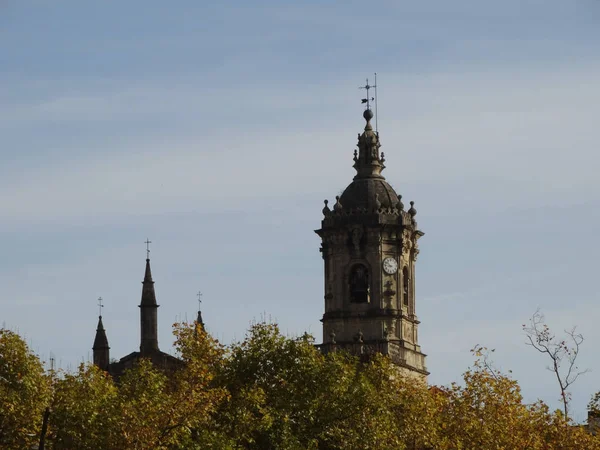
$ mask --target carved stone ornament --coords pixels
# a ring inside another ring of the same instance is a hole
[[[336,213],[341,213],[343,207],[340,201],[340,196],[336,196],[336,202],[333,208]]]
[[[413,261],[417,261],[418,255],[420,251],[418,248],[415,248],[413,251]]]
[[[324,205],[325,205],[322,211],[322,212],[325,217],[328,217],[331,213],[331,211],[329,207],[328,206],[328,200],[324,200]]]
[[[385,340],[389,340],[394,337],[395,329],[394,324],[392,323],[388,323],[388,324],[384,326],[382,338]]]
[[[403,251],[401,255],[401,257],[402,265],[405,266],[409,265],[410,261],[410,251]]]
[[[363,341],[364,336],[362,330],[359,329],[357,333],[354,337],[355,342],[362,343]]]
[[[363,226],[355,226],[357,227],[353,227],[350,231],[350,234],[354,250],[357,254],[360,250],[360,242],[364,233],[362,227]]]
[[[394,295],[395,295],[396,291],[393,288],[393,284],[392,282],[388,280],[385,284],[385,288],[386,288],[383,293],[386,297],[390,297]]]
[[[410,251],[414,246],[415,242],[412,235],[409,230],[404,230],[403,234],[402,235],[402,242],[403,252],[410,252]]]
[[[382,205],[380,200],[379,199],[379,195],[380,194],[376,193],[375,198],[374,212],[378,212],[380,210],[381,206]]]

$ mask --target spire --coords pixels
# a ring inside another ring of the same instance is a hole
[[[98,324],[97,327],[96,334],[93,346],[93,350],[108,349],[110,348],[108,342],[105,330],[103,326],[102,317],[103,316],[99,316]]]
[[[144,276],[141,300],[139,307],[140,307],[141,334],[140,353],[145,354],[159,350],[158,345],[157,316],[157,309],[159,305],[157,305],[154,287],[154,283],[151,272],[149,254],[146,260],[145,276]]]
[[[108,342],[105,330],[103,326],[102,320],[102,316],[100,314],[97,327],[96,334],[93,346],[93,361],[96,366],[103,370],[108,370],[109,362],[109,352],[110,348]]]
[[[198,308],[198,312],[196,321],[199,326],[200,326],[202,330],[205,330],[201,312],[201,305],[202,301],[201,299],[203,294],[199,291],[197,294],[198,298],[198,303],[199,307]]]
[[[205,327],[203,322],[201,310],[198,310],[197,318],[196,320],[197,324],[201,327],[202,330],[205,330]]]
[[[368,108],[364,110],[363,117],[366,121],[364,132],[358,136],[358,152],[355,151],[354,162],[354,167],[357,172],[355,179],[368,178],[385,178],[380,174],[385,167],[383,156],[380,156],[379,149],[381,146],[378,133],[373,130],[371,123],[373,116],[372,109]]]
[[[150,259],[146,259],[146,265],[144,279],[142,283],[143,287],[142,293],[141,302],[140,306],[157,306],[153,280],[152,277],[150,265]]]

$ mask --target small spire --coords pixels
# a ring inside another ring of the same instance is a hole
[[[104,327],[103,326],[102,317],[100,314],[99,318],[95,338],[93,346],[93,350],[100,350],[109,349],[109,345]]]
[[[150,259],[146,258],[146,264],[140,304],[140,319],[141,323],[140,332],[141,336],[140,347],[140,352],[144,355],[159,350],[158,343],[157,309],[159,305],[157,304],[155,291],[150,266]]]
[[[203,321],[201,311],[201,305],[202,301],[201,299],[203,295],[200,291],[197,293],[198,301],[198,312],[196,322],[200,327],[203,330],[205,330],[204,322]]]
[[[152,278],[150,263],[150,259],[146,259],[146,263],[144,279],[142,283],[143,285],[142,295],[141,302],[140,306],[157,306],[156,297],[154,287],[154,282]]]
[[[102,370],[107,371],[109,370],[110,362],[110,349],[108,341],[105,330],[103,326],[102,320],[102,316],[100,314],[99,318],[95,337],[93,345],[93,362],[96,366]]]
[[[367,78],[367,84],[361,88],[367,90],[367,97],[362,99],[362,103],[366,105],[366,109],[363,112],[363,117],[366,121],[364,132],[358,136],[358,153],[355,153],[353,166],[357,172],[355,179],[360,178],[375,178],[384,179],[380,172],[385,168],[384,163],[385,159],[379,154],[380,144],[378,133],[374,131],[371,122],[374,116],[370,102],[376,99],[369,96],[369,89],[376,87],[370,85]]]

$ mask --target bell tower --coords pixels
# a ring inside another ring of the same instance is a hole
[[[415,267],[419,251],[417,241],[425,233],[418,231],[414,201],[406,211],[402,199],[386,181],[381,173],[385,168],[384,152],[380,152],[379,134],[371,126],[372,112],[368,104],[363,116],[366,122],[363,133],[358,135],[358,150],[354,150],[354,167],[357,174],[331,209],[326,199],[321,227],[316,232],[322,240],[321,251],[324,262],[325,311],[322,319],[324,343],[321,348],[326,352],[343,349],[365,357],[376,352],[388,355],[394,363],[407,373],[424,379],[428,374],[423,353],[418,342],[418,319],[416,313],[415,290]]]

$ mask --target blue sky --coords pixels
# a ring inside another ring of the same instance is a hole
[[[420,337],[434,384],[456,381],[472,360],[468,350],[477,344],[495,348],[495,362],[520,380],[527,400],[542,399],[557,407],[558,391],[542,357],[526,346],[521,326],[539,306],[556,331],[576,325],[585,336],[580,365],[593,370],[573,386],[575,418],[584,419],[587,400],[599,388],[594,347],[600,342],[597,267],[600,194],[599,168],[600,64],[598,60],[600,2],[589,0],[322,2],[146,2],[3,1],[0,5],[0,319],[7,327],[19,330],[46,360],[52,352],[64,368],[89,357],[97,319],[96,298],[105,298],[104,319],[113,357],[121,357],[139,346],[138,309],[144,266],[146,236],[152,240],[152,265],[159,302],[160,346],[169,351],[173,321],[196,316],[196,291],[204,291],[203,315],[211,332],[226,343],[242,337],[250,321],[268,315],[292,335],[308,330],[321,339],[322,266],[317,235],[323,198],[333,199],[352,180],[352,152],[363,125],[359,86],[377,70],[379,85],[379,128],[388,166],[384,174],[406,200],[415,200],[423,237],[417,271],[417,311],[421,320]]]

